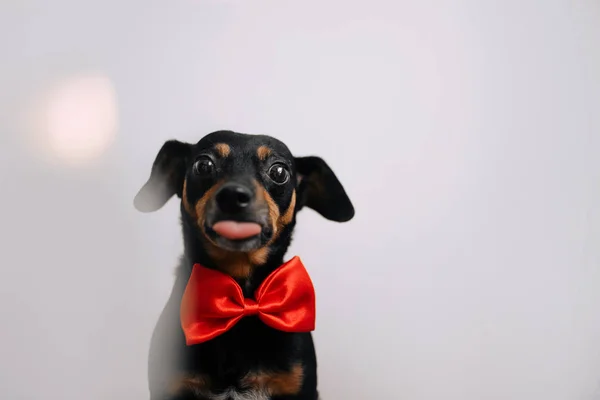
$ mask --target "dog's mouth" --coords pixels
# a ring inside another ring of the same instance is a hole
[[[255,250],[263,246],[270,236],[270,229],[267,227],[256,222],[247,221],[221,220],[210,225],[206,223],[205,228],[206,234],[213,244],[225,250],[241,252],[245,252]]]

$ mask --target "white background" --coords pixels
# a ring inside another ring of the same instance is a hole
[[[600,400],[600,4],[595,0],[443,1],[219,1],[183,0],[157,1],[3,0],[0,5],[0,149],[2,194],[0,212],[0,395],[7,400],[146,399],[146,357],[151,331],[170,290],[181,245],[176,200],[152,216],[135,213],[131,199],[147,177],[156,152],[167,138],[194,141],[217,128],[272,135],[286,142],[296,155],[320,155],[334,168],[356,206],[356,218],[346,225],[328,222],[309,209],[301,213],[291,254],[302,255],[318,290],[318,330],[315,334],[320,364],[320,386],[324,399],[491,400]],[[52,130],[46,117],[57,90],[75,76],[99,83],[72,96]],[[73,131],[89,149],[90,159],[72,161]],[[116,120],[116,135],[111,142],[101,128],[107,118]],[[69,117],[79,105],[88,111],[78,125]]]

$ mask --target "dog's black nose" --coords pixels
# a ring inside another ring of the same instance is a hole
[[[219,208],[224,212],[228,214],[233,214],[238,213],[246,209],[250,205],[252,198],[252,192],[246,187],[236,183],[229,183],[222,186],[218,191],[216,195],[216,202]]]

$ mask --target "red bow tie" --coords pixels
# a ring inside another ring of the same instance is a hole
[[[287,332],[309,332],[315,329],[315,294],[313,285],[307,271],[298,257],[294,257],[271,273],[255,292],[255,299],[244,298],[242,289],[232,277],[223,273],[195,264],[183,296],[181,306],[181,322],[188,346],[208,341],[228,331],[244,316],[257,315],[263,323],[275,329]]]

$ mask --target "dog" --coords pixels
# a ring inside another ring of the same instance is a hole
[[[134,205],[141,212],[156,212],[174,195],[181,199],[181,221],[184,245],[184,252],[177,267],[174,287],[152,334],[148,365],[150,400],[318,400],[317,360],[310,328],[297,332],[272,328],[255,315],[244,316],[226,331],[200,343],[190,345],[182,326],[182,303],[193,272],[197,269],[220,279],[222,274],[237,284],[245,298],[252,299],[260,285],[284,263],[284,256],[291,242],[297,214],[304,207],[309,207],[330,221],[345,222],[354,218],[354,207],[341,183],[325,161],[317,156],[294,157],[286,145],[273,137],[218,130],[205,136],[196,145],[173,140],[166,141],[156,156],[148,180],[135,196]]]

